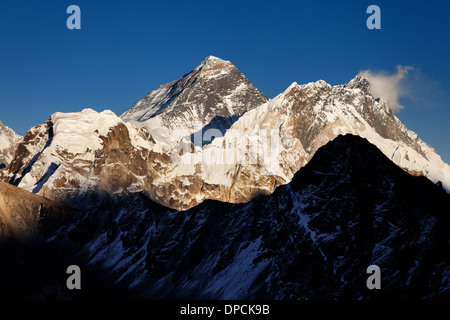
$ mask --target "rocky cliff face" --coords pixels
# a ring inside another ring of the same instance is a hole
[[[50,243],[65,243],[78,250],[77,254],[85,257],[83,268],[100,271],[108,276],[113,285],[141,298],[240,299],[369,299],[446,299],[450,298],[449,239],[450,196],[441,188],[423,177],[413,177],[394,164],[373,145],[363,138],[347,135],[338,137],[318,150],[308,164],[297,173],[289,184],[277,188],[273,194],[259,197],[245,204],[235,204],[207,201],[187,211],[178,212],[159,205],[140,193],[117,198],[112,202],[75,216],[71,222],[49,235]],[[366,289],[367,267],[373,264],[380,266],[382,290],[378,291]]]
[[[49,219],[60,225],[64,225],[63,221],[66,215],[75,214],[74,210],[59,203],[37,195],[28,192],[22,189],[0,181],[0,243],[8,239],[14,239],[22,241],[32,241],[40,236],[39,227],[43,220]]]

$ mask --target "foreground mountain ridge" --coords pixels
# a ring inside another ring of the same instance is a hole
[[[55,226],[50,216],[41,220],[39,226],[48,240],[47,245],[62,245],[61,251],[72,252],[73,256],[83,257],[82,269],[90,272],[95,271],[107,280],[107,288],[114,287],[135,297],[147,299],[290,299],[310,300],[448,299],[450,295],[449,243],[450,227],[450,195],[424,177],[414,177],[398,167],[375,146],[359,136],[341,135],[320,148],[313,157],[293,178],[291,182],[276,189],[272,194],[258,197],[244,204],[223,203],[209,200],[186,211],[178,212],[156,204],[140,192],[113,199],[107,203],[72,216],[71,220]],[[68,298],[75,294],[64,288],[64,282],[57,281],[58,271],[49,274],[44,290],[37,284],[30,294],[30,284],[13,284],[14,290],[40,299],[51,297]],[[374,263],[382,269],[382,290],[368,290],[366,268]],[[90,296],[90,281],[85,280],[83,293]],[[9,256],[3,256],[1,266]]]

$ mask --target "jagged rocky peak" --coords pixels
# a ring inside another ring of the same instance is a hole
[[[17,140],[21,138],[21,136],[20,136],[14,132],[11,128],[7,127],[4,123],[0,121],[0,134],[2,139],[0,141],[0,148],[4,146],[4,142],[6,139],[11,140]]]
[[[299,86],[300,85],[296,82],[294,82],[282,93],[287,93],[294,89],[298,88]]]
[[[366,94],[371,94],[370,91],[370,83],[368,79],[361,75],[357,75],[349,81],[344,85],[344,88],[351,89],[360,89]]]
[[[179,79],[161,86],[149,94],[120,116],[123,121],[144,123],[155,138],[163,142],[169,141],[174,130],[185,130],[189,135],[200,130],[215,120],[214,126],[225,130],[235,121],[236,117],[266,102],[268,98],[253,85],[232,63],[213,56],[209,56],[190,72]]]
[[[0,121],[0,169],[10,163],[14,156],[15,149],[22,138],[23,137],[17,134],[10,128],[5,125]]]

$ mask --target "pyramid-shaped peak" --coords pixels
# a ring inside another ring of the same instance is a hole
[[[178,79],[158,87],[120,116],[123,121],[136,121],[143,122],[152,118],[165,119],[168,127],[172,127],[175,118],[184,118],[179,121],[189,127],[195,123],[186,123],[189,118],[191,114],[202,116],[202,121],[207,123],[216,116],[223,117],[238,115],[267,101],[267,97],[252,85],[249,80],[229,61],[210,55],[203,60],[197,67]]]

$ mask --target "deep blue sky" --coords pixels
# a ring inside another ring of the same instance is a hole
[[[88,106],[98,111],[109,109],[119,115],[148,93],[160,85],[178,78],[196,66],[208,55],[214,55],[232,62],[267,96],[272,97],[282,92],[294,81],[301,84],[322,79],[333,85],[345,83],[361,70],[395,72],[395,65],[408,65],[420,70],[419,80],[413,85],[420,86],[424,81],[426,89],[415,101],[405,98],[401,101],[405,108],[396,115],[426,142],[436,149],[446,162],[450,164],[450,105],[447,101],[450,96],[450,30],[448,23],[450,1],[260,1],[157,1],[27,0],[0,0],[0,120],[22,135],[31,127],[46,120],[53,113],[79,111]],[[66,8],[74,3],[81,8],[81,30],[68,30]],[[374,3],[381,8],[381,30],[368,30],[366,8]]]

